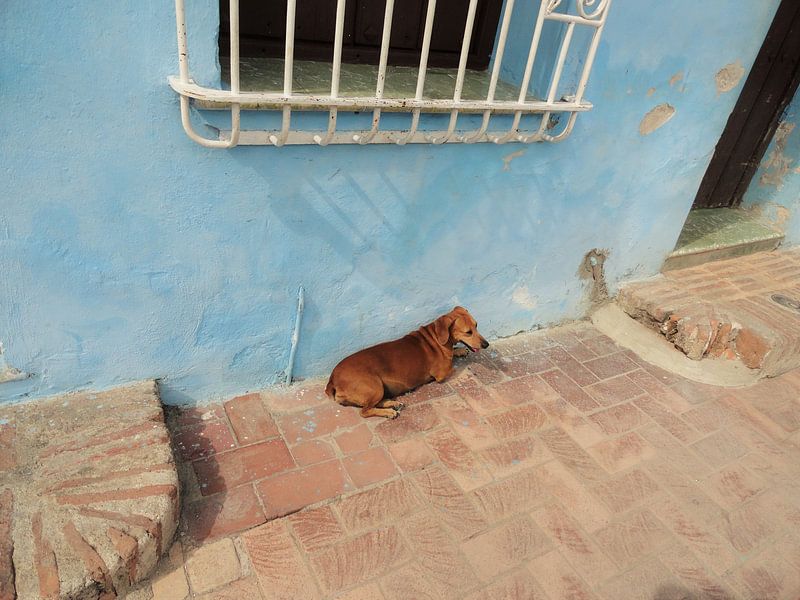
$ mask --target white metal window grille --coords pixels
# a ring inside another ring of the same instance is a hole
[[[175,0],[179,59],[179,77],[169,77],[170,86],[179,94],[182,124],[188,136],[201,145],[213,148],[231,148],[238,145],[339,144],[393,143],[400,145],[411,143],[459,143],[556,142],[565,139],[573,129],[578,113],[590,110],[593,106],[583,97],[612,0],[542,0],[532,29],[530,45],[516,101],[495,99],[510,27],[514,18],[514,0],[506,0],[497,39],[486,98],[462,99],[468,56],[478,0],[470,0],[452,99],[430,99],[424,95],[436,0],[428,1],[415,93],[413,97],[388,97],[384,94],[394,5],[394,0],[386,0],[380,57],[374,95],[361,97],[341,96],[340,89],[345,0],[337,0],[335,31],[329,96],[293,92],[295,12],[297,0],[287,1],[283,89],[278,91],[242,91],[240,83],[239,28],[239,0],[230,0],[230,90],[200,86],[192,80],[189,72],[185,0]],[[558,50],[547,68],[549,79],[543,99],[532,96],[529,89],[546,21],[560,24]],[[220,130],[218,139],[206,139],[194,130],[190,117],[190,99],[197,101],[205,108],[231,109],[231,130]],[[590,36],[579,62],[578,78],[570,94],[558,93],[576,28],[588,28]],[[244,109],[281,111],[281,127],[274,130],[242,130],[240,110]],[[328,113],[327,129],[320,131],[297,130],[292,127],[292,111],[323,111]],[[337,130],[338,112],[370,111],[372,115],[371,128],[362,130]],[[410,114],[410,121],[406,129],[380,129],[382,112],[398,112]],[[421,115],[429,113],[450,114],[446,129],[423,129],[420,125]],[[457,130],[459,114],[482,114],[479,125],[471,130]],[[505,115],[505,128],[496,129],[489,125],[497,115]],[[522,119],[530,115],[540,116],[533,127],[523,128]],[[552,131],[557,125],[552,116],[568,115],[558,132]]]

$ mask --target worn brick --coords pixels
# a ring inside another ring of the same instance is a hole
[[[762,504],[757,499],[735,510],[723,514],[719,528],[723,537],[729,541],[736,550],[743,554],[749,553],[764,542],[776,529],[769,519],[768,512]]]
[[[605,474],[599,464],[570,437],[563,431],[559,429],[552,429],[542,433],[540,437],[552,455],[560,461],[578,477],[588,482],[596,482],[603,478]]]
[[[542,499],[545,493],[545,488],[537,475],[532,471],[525,471],[498,482],[492,483],[474,491],[472,495],[478,505],[490,521],[494,522],[521,511]]]
[[[468,491],[492,481],[492,476],[465,444],[449,429],[443,428],[429,433],[426,437],[427,443],[439,460],[448,470],[453,477],[464,490]]]
[[[390,527],[373,531],[322,550],[311,556],[311,563],[325,591],[336,591],[363,582],[388,571],[396,564],[403,561],[408,553],[396,528]]]
[[[682,600],[687,597],[684,588],[674,574],[656,559],[650,559],[634,567],[625,573],[614,578],[602,585],[601,590],[602,596],[608,600],[638,600],[643,598],[663,600]]]
[[[634,404],[648,415],[652,419],[676,438],[684,443],[691,443],[700,437],[699,433],[664,406],[652,398],[645,396],[634,400]]]
[[[13,600],[16,596],[16,590],[14,572],[14,567],[12,563],[12,556],[14,547],[14,543],[12,537],[13,493],[10,489],[5,489],[0,492],[0,600]]]
[[[552,458],[552,454],[541,440],[530,436],[509,441],[483,450],[478,453],[481,458],[489,467],[496,477],[503,477],[547,461]]]
[[[247,550],[252,568],[255,573],[265,599],[274,600],[318,600],[320,594],[302,556],[291,538],[284,520],[276,520],[245,533],[242,537]]]
[[[195,462],[194,469],[203,495],[209,495],[269,476],[295,467],[295,463],[282,439],[275,439],[240,448]]]
[[[386,600],[377,583],[370,583],[363,585],[337,596],[336,595],[336,600]]]
[[[303,469],[280,474],[263,480],[257,484],[257,491],[263,502],[267,518],[271,519],[289,514],[305,507],[341,494],[352,488],[346,479],[345,472],[339,460],[324,462]]]
[[[468,596],[465,600],[548,600],[534,576],[526,569],[522,568],[503,577],[479,591]]]
[[[436,427],[440,422],[438,415],[429,403],[407,407],[397,419],[381,421],[374,430],[385,443],[397,442],[418,433],[428,431]]]
[[[439,414],[446,419],[450,426],[467,446],[474,451],[496,444],[497,440],[491,428],[486,424],[481,416],[463,399],[457,396],[451,396],[436,403],[436,409]]]
[[[172,439],[179,454],[183,460],[191,460],[212,455],[236,447],[235,441],[225,421],[209,421],[179,430]]]
[[[313,551],[332,544],[337,541],[345,535],[343,528],[329,506],[324,506],[316,509],[306,510],[290,515],[288,519],[298,540],[306,552]]]
[[[642,395],[646,393],[626,375],[621,375],[591,385],[584,388],[598,403],[604,406],[611,406]]]
[[[416,487],[436,511],[439,518],[454,531],[460,539],[468,538],[485,529],[488,524],[486,519],[443,468],[434,466],[412,475]]]
[[[630,360],[624,352],[617,353],[608,355],[585,362],[582,364],[600,379],[606,379],[632,371],[636,370],[638,367],[634,362]]]
[[[332,433],[341,428],[348,428],[360,424],[361,418],[357,410],[349,407],[343,407],[334,403],[279,417],[279,425],[288,444],[295,444],[305,440],[312,439]]]
[[[34,545],[34,559],[40,594],[43,598],[58,598],[60,594],[60,582],[57,562],[48,535],[43,530],[41,513],[37,512],[32,515],[31,528]]]
[[[659,561],[674,573],[693,597],[704,600],[731,600],[734,596],[732,591],[718,579],[711,574],[705,567],[691,552],[687,547],[678,544],[659,553]]]
[[[713,467],[720,467],[742,456],[747,452],[747,448],[738,440],[733,435],[726,431],[721,431],[710,435],[692,444],[691,448],[695,450],[707,463]]]
[[[190,554],[186,561],[186,570],[192,590],[197,594],[208,592],[220,587],[239,578],[240,572],[239,562],[233,542],[230,538],[224,538],[218,541],[199,547]]]
[[[342,462],[350,478],[357,487],[364,487],[388,479],[397,474],[397,469],[385,449],[381,447],[377,447],[345,457]]]
[[[720,575],[726,572],[738,562],[738,558],[729,543],[716,533],[704,519],[693,510],[691,505],[683,505],[668,497],[662,497],[650,503],[650,507],[658,518],[671,529],[674,534],[712,569],[716,573]]]
[[[225,414],[223,406],[218,404],[198,407],[182,408],[177,412],[176,426],[180,428],[191,426],[210,421],[220,420],[225,418]]]
[[[770,548],[744,564],[732,574],[732,579],[740,584],[740,589],[745,590],[749,597],[761,600],[775,599],[786,600],[795,600],[800,592],[800,573],[789,564],[785,560],[774,548]]]
[[[536,405],[528,405],[513,409],[495,415],[489,416],[486,419],[493,429],[496,435],[500,439],[507,439],[519,436],[527,433],[531,433],[545,426],[547,419],[546,413]]]
[[[231,583],[222,588],[200,596],[196,596],[196,600],[241,600],[258,599],[261,595],[258,586],[257,580],[254,576],[250,576]]]
[[[521,515],[508,522],[498,526],[463,543],[461,547],[477,576],[484,581],[489,581],[497,575],[516,566],[521,563],[552,549],[552,543],[536,525],[526,516]]]
[[[635,432],[631,432],[614,439],[599,443],[587,449],[590,454],[610,473],[615,473],[655,457],[657,451]]]
[[[236,437],[240,445],[245,445],[280,435],[271,415],[266,411],[259,394],[249,394],[234,398],[224,403],[224,408]]]
[[[350,454],[366,450],[370,447],[373,437],[373,433],[365,422],[353,429],[339,434],[335,438],[336,442],[343,454]]]
[[[605,439],[601,431],[586,418],[582,416],[581,412],[560,397],[556,395],[555,396],[539,399],[538,403],[546,412],[550,421],[564,431],[577,443],[582,447],[587,447]]]
[[[266,518],[252,486],[245,485],[214,496],[189,504],[184,511],[188,535],[196,541],[200,541],[244,530],[263,523]]]
[[[336,455],[330,443],[322,440],[308,440],[291,447],[290,451],[297,465],[303,467],[308,466],[333,459]]]
[[[495,386],[489,386],[485,385],[471,374],[467,373],[451,381],[450,385],[458,394],[462,398],[467,401],[472,408],[479,414],[487,414],[507,407],[507,403],[499,396],[499,392],[495,390]]]
[[[402,527],[410,544],[410,552],[416,560],[405,568],[386,577],[383,586],[388,599],[393,600],[400,598],[414,599],[421,598],[450,598],[454,600],[463,598],[465,592],[479,584],[473,570],[443,525],[429,512],[423,512],[403,520]]]
[[[387,521],[392,521],[409,514],[420,506],[420,500],[409,481],[401,479],[386,483],[374,488],[343,498],[336,503],[337,510],[341,516],[342,521],[348,530],[355,532],[380,525]]]
[[[709,493],[718,503],[727,508],[735,508],[740,504],[759,494],[766,489],[764,483],[749,471],[740,465],[733,464],[709,476],[707,489]]]
[[[554,365],[579,385],[583,386],[591,384],[598,381],[597,377],[582,365],[564,349],[560,347],[553,347],[544,351],[550,358]]]
[[[529,352],[518,355],[500,358],[497,362],[500,369],[508,376],[514,378],[537,373],[554,368],[545,352]]]
[[[578,574],[557,551],[553,551],[532,560],[529,564],[529,568],[549,598],[553,599],[576,600],[597,600],[597,597]]]
[[[630,515],[621,521],[615,522],[595,533],[595,537],[601,547],[615,562],[620,568],[625,568],[637,561],[644,555],[651,553],[668,544],[672,539],[669,533],[653,515],[650,511],[645,510]]]
[[[635,469],[624,474],[616,476],[592,488],[592,490],[612,512],[619,513],[628,510],[637,504],[649,498],[661,490],[659,486],[643,470]]]
[[[537,375],[527,375],[522,377],[491,386],[491,390],[495,398],[500,400],[501,405],[492,407],[495,410],[501,410],[509,407],[527,403],[535,399],[542,388],[541,381]]]
[[[607,579],[616,573],[616,567],[598,546],[587,536],[581,530],[578,523],[556,504],[550,504],[533,511],[532,516],[537,525],[548,534],[561,554],[572,564],[578,565],[582,576],[591,584],[595,585]]]
[[[534,472],[552,497],[557,498],[560,504],[564,507],[571,517],[577,521],[585,531],[592,532],[607,525],[611,518],[611,512],[604,505],[593,498],[586,488],[561,462],[554,460],[536,468]]]
[[[579,410],[583,412],[588,412],[600,408],[600,404],[592,398],[560,370],[553,370],[541,374],[541,376],[560,396]]]
[[[703,478],[713,470],[694,452],[689,449],[662,428],[656,424],[642,426],[636,432],[654,448],[655,448],[660,456],[669,458],[670,463],[684,473],[696,479]]]
[[[434,462],[435,458],[422,437],[414,438],[392,444],[389,447],[390,454],[402,472],[406,473],[419,470]]]
[[[448,383],[431,382],[401,396],[397,398],[407,406],[411,406],[440,398],[452,394],[453,390]]]
[[[637,428],[645,422],[646,418],[643,413],[630,403],[626,403],[591,414],[588,418],[597,425],[601,431],[607,435],[614,435],[624,433]]]

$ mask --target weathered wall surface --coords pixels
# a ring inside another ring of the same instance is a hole
[[[796,95],[786,110],[761,163],[748,188],[743,200],[743,207],[761,211],[764,218],[785,233],[785,245],[795,245],[800,243],[800,131],[797,127],[800,123],[800,95]]]
[[[585,314],[588,282],[576,273],[586,252],[595,247],[609,251],[605,269],[611,293],[621,280],[654,274],[676,240],[706,166],[742,84],[720,91],[714,75],[737,60],[747,72],[768,28],[778,0],[745,3],[730,11],[728,2],[615,0],[587,94],[597,107],[581,117],[571,138],[561,145],[249,148],[209,151],[190,142],[180,128],[177,99],[165,82],[177,69],[173,5],[161,0],[101,3],[6,0],[0,4],[0,164],[4,173],[0,217],[0,333],[6,365],[34,374],[30,379],[0,384],[0,398],[11,399],[84,387],[103,387],[138,378],[161,377],[167,402],[193,402],[273,384],[286,366],[298,286],[306,286],[306,308],[296,366],[298,376],[322,375],[348,351],[403,333],[459,302],[474,311],[486,336],[501,336]],[[192,71],[201,82],[219,78],[215,58],[216,0],[195,0],[190,13]],[[509,61],[528,48],[518,42],[509,49]]]

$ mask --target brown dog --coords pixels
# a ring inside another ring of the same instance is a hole
[[[402,402],[389,399],[435,380],[440,383],[451,374],[453,356],[465,356],[468,351],[476,352],[480,348],[487,348],[490,344],[477,332],[477,323],[467,310],[456,306],[452,311],[400,339],[380,344],[360,351],[344,359],[334,368],[325,390],[326,394],[341,405],[360,407],[362,417],[378,416],[396,418],[400,409],[404,406]],[[456,342],[462,342],[466,348],[453,349]]]

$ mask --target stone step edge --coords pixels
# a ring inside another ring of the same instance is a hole
[[[741,324],[732,316],[710,304],[704,304],[701,316],[689,314],[681,310],[658,305],[653,301],[645,299],[637,294],[634,287],[622,286],[619,291],[616,300],[617,305],[633,319],[657,331],[689,358],[698,361],[707,358],[738,360],[748,368],[763,372],[768,365],[773,346],[766,335],[752,327]],[[765,372],[770,376],[780,374]]]

